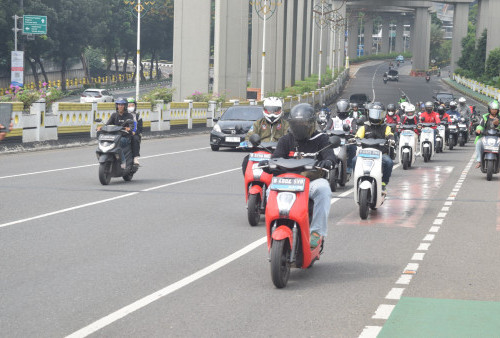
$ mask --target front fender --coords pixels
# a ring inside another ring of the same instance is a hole
[[[254,195],[259,194],[262,199],[263,191],[262,186],[255,184],[257,185],[253,185],[249,190],[249,195]]]
[[[278,227],[272,234],[271,236],[273,240],[281,240],[286,239],[288,238],[290,246],[291,247],[292,247],[293,239],[293,235],[292,231],[289,227],[285,226],[281,225],[283,226]]]
[[[99,161],[99,163],[103,163],[107,162],[109,157],[113,155],[107,154],[101,154],[99,157],[98,163]]]
[[[364,182],[363,180],[359,186],[359,190],[363,190],[366,189],[370,190],[372,187],[372,183],[370,181],[366,180],[364,180]]]

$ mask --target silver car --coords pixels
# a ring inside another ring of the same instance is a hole
[[[81,95],[80,99],[80,103],[86,103],[107,102],[114,102],[114,99],[112,95],[105,89],[86,89]]]

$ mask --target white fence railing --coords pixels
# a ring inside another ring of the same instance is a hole
[[[47,112],[46,102],[35,102],[30,108],[29,112],[24,112],[22,102],[4,103],[12,105],[13,131],[8,134],[6,138],[21,137],[23,142],[29,142],[57,140],[64,135],[73,134],[87,135],[91,137],[96,137],[96,119],[107,120],[115,110],[115,103],[75,103],[65,102],[53,103],[51,112]],[[205,102],[194,102],[187,100],[183,102],[173,102],[166,104],[159,100],[153,106],[148,102],[139,102],[137,108],[143,120],[144,129],[149,129],[153,132],[164,131],[177,127],[192,129],[195,125],[210,127],[214,126],[214,118],[219,118],[226,109],[235,105],[257,105],[262,103],[254,100],[244,101],[233,100],[218,105],[215,101]],[[307,102],[314,106],[324,103],[331,103],[341,91],[348,77],[348,68],[332,83],[317,90],[295,96],[290,96],[284,99],[284,111],[290,110],[295,104]]]
[[[480,93],[487,96],[498,100],[500,97],[500,89],[499,89],[495,87],[486,85],[475,80],[469,79],[453,73],[453,77],[454,81],[471,89],[476,92]]]

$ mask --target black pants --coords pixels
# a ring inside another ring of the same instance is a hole
[[[131,145],[133,156],[134,157],[139,157],[140,155],[140,150],[141,136],[139,135],[133,135],[131,139]]]

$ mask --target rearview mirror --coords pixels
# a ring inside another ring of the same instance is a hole
[[[350,125],[346,124],[343,124],[343,129],[345,132],[349,132],[351,128],[350,129]]]
[[[249,139],[249,142],[255,147],[259,146],[261,143],[261,139],[260,135],[256,134],[252,134]]]
[[[101,123],[102,121],[102,119],[98,118],[99,119],[95,119],[94,122]]]
[[[329,142],[331,143],[333,148],[336,148],[340,146],[341,145],[341,141],[340,137],[336,136],[330,136],[329,138]]]

